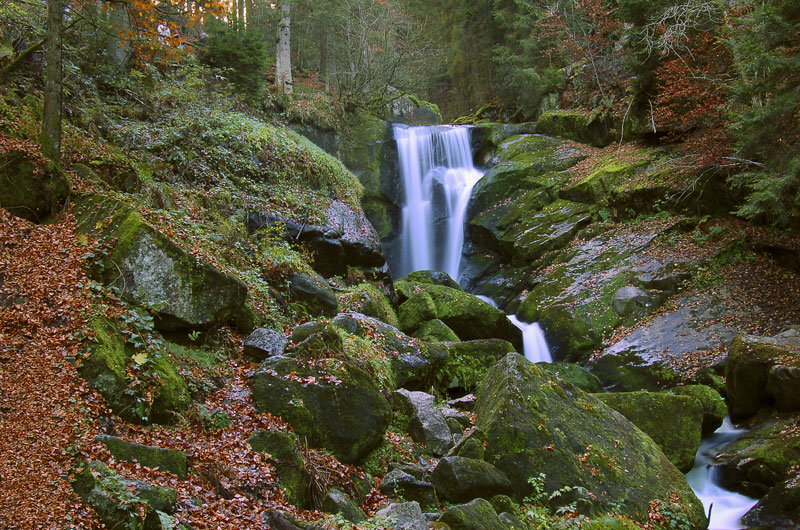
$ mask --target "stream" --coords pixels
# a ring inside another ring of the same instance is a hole
[[[405,197],[402,213],[402,246],[401,263],[391,264],[395,277],[402,277],[415,270],[437,270],[446,272],[458,282],[461,265],[466,211],[472,190],[485,172],[474,166],[470,140],[470,128],[463,126],[410,126],[395,124],[394,130]],[[756,504],[756,500],[721,488],[715,481],[717,471],[713,465],[713,456],[723,448],[734,441],[746,431],[737,429],[727,417],[723,424],[710,438],[703,440],[697,454],[694,467],[686,476],[688,482],[710,515],[709,530],[732,530],[745,528],[740,519]],[[533,362],[553,362],[543,333],[538,323],[524,323],[512,313],[507,318],[522,331],[525,358]],[[496,303],[488,297],[478,297],[496,308]]]

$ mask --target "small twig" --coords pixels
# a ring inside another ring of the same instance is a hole
[[[621,128],[621,132],[618,149],[618,153],[620,152],[622,145],[624,137],[624,133],[625,123],[627,119],[628,114],[632,106],[634,99],[631,95],[631,100],[625,113],[623,117]]]

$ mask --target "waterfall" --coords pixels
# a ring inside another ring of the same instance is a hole
[[[398,148],[401,175],[405,193],[405,203],[402,209],[402,257],[395,274],[400,277],[416,270],[443,270],[457,281],[463,244],[465,213],[472,189],[484,173],[474,167],[471,151],[469,129],[465,127],[412,127],[396,124],[393,129]]]

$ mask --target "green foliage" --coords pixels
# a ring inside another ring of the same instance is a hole
[[[207,27],[209,35],[208,42],[201,59],[203,63],[216,68],[224,69],[226,75],[240,92],[255,97],[261,93],[266,82],[264,75],[267,61],[267,50],[264,37],[259,32],[250,29],[237,31],[228,25],[216,20],[211,20]]]

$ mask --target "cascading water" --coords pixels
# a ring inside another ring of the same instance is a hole
[[[400,167],[405,193],[405,203],[402,210],[402,260],[395,275],[402,276],[416,270],[441,270],[458,280],[463,242],[463,232],[466,208],[473,187],[484,174],[474,167],[470,144],[469,129],[464,127],[414,127],[394,125],[394,134],[398,148]]]
[[[724,489],[716,484],[717,471],[713,465],[712,457],[717,451],[733,442],[746,431],[741,429],[736,429],[727,416],[721,427],[715,432],[714,436],[703,441],[697,454],[694,467],[686,476],[688,482],[704,506],[706,512],[711,511],[709,530],[733,530],[747,527],[741,523],[741,518],[756,504],[756,500]]]

